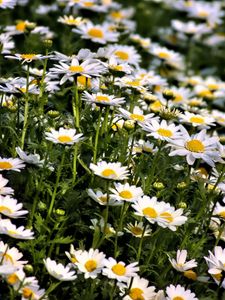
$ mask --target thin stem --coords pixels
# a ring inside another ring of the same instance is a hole
[[[21,148],[23,151],[24,146],[25,138],[28,125],[28,120],[29,104],[29,95],[28,91],[29,87],[29,65],[28,63],[27,72],[26,89],[25,98],[24,115],[24,120],[22,133],[21,140]]]
[[[54,283],[50,285],[50,286],[45,293],[39,300],[42,300],[53,291],[63,282],[61,281]]]
[[[139,262],[141,254],[143,242],[145,231],[147,226],[147,222],[146,221],[142,232],[142,234],[140,239],[139,248],[138,246],[137,261]]]
[[[100,107],[100,111],[99,113],[97,126],[96,130],[95,141],[94,149],[93,160],[94,165],[96,163],[98,148],[99,135],[101,122],[102,114],[102,110]]]
[[[118,234],[121,230],[123,226],[123,221],[126,214],[126,202],[124,202],[121,208],[120,217],[119,225],[117,226],[115,238],[114,251],[114,255],[115,259],[118,255],[117,253],[118,249],[117,250],[118,246]]]
[[[74,123],[77,130],[79,130],[80,126],[80,117],[79,104],[80,106],[79,101],[79,97],[77,83],[77,77],[75,77],[74,82],[74,95],[72,99],[72,107],[74,118]]]
[[[64,164],[65,156],[65,150],[64,150],[62,155],[61,162],[58,168],[57,172],[56,183],[55,182],[54,190],[52,196],[51,201],[48,212],[47,217],[48,218],[49,218],[52,212],[54,205],[57,192],[58,187],[61,174],[62,169]]]
[[[73,163],[73,185],[74,185],[76,181],[77,171],[77,162],[78,148],[78,144],[76,143],[74,148]]]
[[[219,231],[217,238],[216,237],[215,248],[217,246],[221,237],[225,227],[225,222],[224,222]]]

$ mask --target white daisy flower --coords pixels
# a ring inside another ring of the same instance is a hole
[[[18,21],[16,25],[5,26],[4,31],[8,32],[11,35],[15,35],[24,34],[27,30],[28,27],[34,27],[37,25],[34,23],[30,22],[27,20],[22,20]]]
[[[135,106],[133,110],[133,112],[129,112],[129,111],[122,108],[119,108],[120,115],[126,119],[131,120],[137,122],[141,122],[138,124],[145,122],[150,122],[153,118],[157,118],[159,117],[154,117],[154,114],[151,113],[151,114],[144,115],[143,110],[142,110],[137,106]]]
[[[1,48],[0,52],[1,54],[5,54],[10,53],[13,48],[14,50],[15,45],[14,41],[13,41],[11,36],[9,36],[11,35],[7,33],[3,33],[1,34],[0,35],[0,42]]]
[[[40,54],[29,53],[23,54],[19,54],[17,53],[13,55],[6,55],[5,58],[13,59],[17,60],[22,61],[22,65],[24,63],[29,63],[35,60],[41,60],[51,57],[49,56],[44,56]]]
[[[136,222],[134,224],[130,223],[128,223],[126,227],[123,229],[127,232],[130,233],[135,237],[139,238],[149,236],[151,235],[152,231],[149,225],[146,226],[144,230],[144,226],[143,222],[134,221]],[[144,231],[144,235],[143,236],[143,231]]]
[[[123,97],[117,98],[116,96],[112,95],[104,94],[99,92],[96,94],[91,94],[86,91],[83,92],[81,100],[91,103],[94,103],[98,105],[103,105],[118,106],[124,103],[125,102],[125,98]]]
[[[82,139],[83,134],[76,134],[76,129],[66,129],[62,127],[60,127],[58,131],[53,129],[51,129],[51,132],[46,132],[45,135],[46,139],[56,144],[71,145],[72,145],[81,141]]]
[[[102,269],[104,265],[105,254],[97,249],[95,249],[95,250],[91,248],[89,251],[83,251],[76,255],[77,262],[75,262],[75,264],[78,268],[80,272],[84,273],[84,275],[85,279],[90,278],[95,279],[102,270]]]
[[[4,9],[8,8],[13,9],[17,3],[17,1],[15,0],[1,0],[0,4],[0,8]]]
[[[6,265],[0,265],[0,276],[4,276],[9,275],[17,271],[18,269],[19,268],[14,266],[10,265],[12,266]]]
[[[184,114],[180,114],[179,117],[181,121],[185,123],[190,124],[194,127],[205,128],[210,128],[210,126],[215,126],[215,120],[214,118],[209,116],[209,115],[198,114],[190,113],[187,111],[185,111]]]
[[[76,257],[78,255],[82,253],[84,251],[80,250],[75,250],[74,246],[71,244],[70,247],[70,252],[65,251],[67,252],[65,252],[66,255],[69,259],[73,265],[74,266],[77,261],[78,261]]]
[[[5,179],[0,173],[0,195],[9,195],[14,194],[14,190],[10,187],[5,187],[7,184],[9,180]]]
[[[59,17],[57,21],[60,23],[61,23],[71,26],[79,26],[85,22],[86,22],[83,18],[79,17],[75,17],[71,15],[68,16],[64,15],[63,17]]]
[[[101,205],[106,206],[106,205],[113,206],[117,206],[122,204],[123,203],[118,203],[118,201],[115,201],[117,200],[111,198],[110,196],[107,202],[107,193],[102,193],[102,191],[98,190],[95,192],[91,189],[88,189],[87,192],[90,197],[94,200]]]
[[[122,298],[124,300],[139,300],[137,299],[144,300],[151,300],[155,299],[156,294],[155,291],[155,287],[153,286],[149,286],[149,281],[145,279],[138,276],[128,280],[127,284],[120,288],[121,291],[120,296],[123,296],[127,289],[129,294]]]
[[[106,55],[105,53],[106,58],[115,57],[116,60],[120,63],[128,63],[134,65],[138,65],[138,64],[141,60],[141,58],[137,51],[133,46],[119,45],[111,45],[106,48]]]
[[[60,84],[64,84],[67,80],[71,80],[75,76],[81,75],[87,77],[95,76],[99,76],[106,71],[106,68],[99,60],[95,59],[88,59],[80,63],[78,59],[74,57],[71,62],[70,65],[62,61],[59,62],[59,64],[55,64],[53,68],[50,68],[50,75],[53,74],[53,75],[58,74],[64,74],[64,75],[60,81]]]
[[[182,135],[176,139],[172,140],[170,146],[176,149],[169,153],[169,156],[186,156],[187,163],[190,165],[193,165],[196,159],[201,159],[211,166],[211,167],[215,167],[215,162],[221,161],[221,157],[219,151],[219,139],[216,137],[210,137],[206,135],[206,130],[203,130],[196,134],[190,136],[187,131],[182,125],[180,128]]]
[[[136,277],[137,275],[138,270],[139,272],[138,262],[135,262],[128,265],[125,265],[125,263],[121,261],[117,262],[114,258],[110,257],[110,258],[104,260],[104,264],[105,266],[102,271],[102,273],[105,277],[106,276],[111,279],[117,279],[117,281],[122,282],[126,282],[132,277]]]
[[[181,209],[174,210],[176,209],[173,207],[168,207],[170,208],[165,208],[163,212],[161,212],[159,216],[158,225],[164,228],[168,228],[173,231],[175,231],[177,230],[177,226],[181,226],[182,225],[186,222],[188,218],[187,217],[182,215],[183,213],[183,209],[179,208]]]
[[[146,135],[149,136],[151,136],[158,140],[166,141],[170,141],[172,139],[176,139],[180,137],[181,135],[180,130],[180,126],[176,126],[172,122],[170,125],[167,121],[163,120],[160,123],[156,120],[152,119],[149,123],[140,124],[144,131],[148,132],[150,133]]]
[[[9,265],[7,266],[13,265],[11,266],[22,268],[27,262],[28,261],[23,261],[19,260],[23,257],[23,254],[19,252],[17,248],[14,247],[10,248],[8,244],[4,244],[4,242],[2,241],[0,241],[0,260],[2,265]]]
[[[44,289],[40,289],[40,286],[35,284],[35,285],[27,283],[28,284],[22,284],[24,285],[20,288],[19,292],[21,295],[21,300],[28,300],[26,299],[35,300],[40,300],[38,299],[48,300],[46,299],[48,298],[44,297],[45,291]]]
[[[10,219],[1,219],[0,222],[0,234],[5,234],[13,238],[18,239],[22,239],[26,240],[30,239],[34,239],[34,233],[29,229],[25,229],[24,226],[21,226],[17,228],[14,224],[12,224]]]
[[[8,195],[4,197],[0,195],[0,214],[2,214],[10,218],[18,218],[28,213],[28,211],[26,210],[21,210],[21,209],[23,205],[22,203],[17,203],[17,200],[12,198]]]
[[[90,168],[94,173],[96,175],[106,179],[113,180],[123,180],[128,178],[129,172],[127,169],[127,167],[122,167],[120,162],[110,163],[111,162],[107,163],[106,161],[100,161],[102,162],[98,162],[97,165],[96,165],[92,163],[90,164]]]
[[[191,290],[186,290],[181,286],[179,285],[175,286],[171,284],[170,286],[166,288],[167,297],[165,298],[168,300],[173,300],[177,299],[182,300],[198,300],[198,298],[196,298],[195,294],[190,291]]]
[[[200,36],[207,33],[211,32],[212,30],[206,23],[198,24],[192,21],[184,22],[183,22],[179,20],[172,20],[171,24],[174,29],[180,32],[184,33],[188,35]]]
[[[20,147],[16,147],[16,151],[20,158],[20,159],[29,164],[38,165],[36,166],[43,167],[44,161],[45,160],[40,160],[40,155],[38,154],[29,154],[29,155],[24,152]]]
[[[204,257],[209,268],[209,270],[208,271],[213,278],[216,282],[219,285],[223,277],[222,272],[224,272],[225,270],[225,249],[219,246],[217,246],[214,248],[214,252],[213,254],[210,250],[209,253],[209,257]],[[225,287],[225,279],[223,279],[222,286]]]
[[[56,261],[52,260],[49,258],[43,260],[46,268],[49,274],[58,280],[63,281],[71,281],[76,279],[78,277],[75,275],[75,271],[71,271],[69,267],[64,267],[61,263],[57,264]]]
[[[127,63],[121,63],[113,56],[109,58],[108,62],[108,66],[109,70],[116,72],[121,72],[129,75],[130,74],[132,73],[133,69],[134,68]]]
[[[103,233],[108,237],[112,236],[113,235],[117,234],[117,236],[122,236],[123,234],[123,232],[122,231],[116,232],[116,231],[110,223],[107,223],[105,227],[105,223],[104,218],[100,218],[100,220],[96,219],[91,219],[91,223],[94,224],[89,227],[89,228],[93,230],[99,230]]]
[[[11,170],[19,172],[25,167],[25,165],[23,161],[17,158],[1,158],[0,156],[0,171],[4,171],[4,170],[8,171]]]
[[[177,252],[176,259],[170,258],[169,256],[169,260],[172,265],[173,268],[180,272],[184,272],[191,269],[195,267],[197,267],[197,262],[193,259],[189,261],[186,262],[187,254],[187,250],[178,250]]]
[[[105,44],[109,42],[115,42],[118,40],[119,34],[119,33],[112,31],[109,30],[109,25],[110,24],[106,23],[102,25],[98,24],[99,25],[95,25],[90,21],[80,25],[78,28],[72,30],[72,31],[81,35],[81,38],[85,39],[89,39],[94,42],[96,43]]]
[[[144,194],[142,189],[141,187],[137,187],[133,185],[129,185],[128,183],[123,184],[119,183],[114,183],[114,187],[116,188],[110,188],[110,191],[114,194],[110,194],[110,197],[114,200],[121,202],[122,201],[133,202],[135,201]]]

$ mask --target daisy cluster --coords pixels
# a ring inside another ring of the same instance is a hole
[[[224,143],[225,111],[224,52],[225,44],[225,1],[169,0],[119,1],[109,0],[57,0],[48,5],[44,1],[14,0],[0,0],[0,142],[0,299],[20,299],[25,300],[66,299],[184,300],[207,299],[222,299],[225,286],[225,191]]]

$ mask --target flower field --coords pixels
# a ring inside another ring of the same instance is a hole
[[[0,300],[57,300],[61,299],[76,300],[225,300],[225,84],[225,1],[169,0],[116,1],[112,0],[56,0],[51,2],[22,0],[0,0],[0,249]]]

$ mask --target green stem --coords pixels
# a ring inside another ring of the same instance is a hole
[[[23,151],[24,146],[25,138],[28,125],[28,120],[29,104],[29,92],[28,94],[29,86],[29,65],[28,63],[27,72],[26,88],[25,99],[24,114],[23,131],[22,129],[21,144],[21,148]]]
[[[43,300],[43,299],[57,288],[62,282],[63,281],[59,281],[59,282],[54,283],[50,285],[50,286],[45,293],[39,300]]]
[[[102,109],[100,109],[100,113],[99,113],[97,126],[96,130],[95,141],[94,149],[93,160],[94,165],[96,163],[98,148],[99,135],[101,122],[102,113]]]
[[[64,150],[62,155],[61,162],[58,168],[57,172],[56,183],[55,182],[54,190],[52,196],[51,201],[48,212],[47,217],[48,218],[49,218],[52,212],[54,205],[57,192],[58,187],[61,174],[62,169],[64,164],[65,156],[65,150]]]
[[[115,238],[114,251],[114,256],[115,258],[120,254],[118,253],[117,255],[118,248],[117,250],[118,246],[118,234],[122,229],[123,225],[123,221],[126,214],[126,202],[124,202],[121,208],[120,218],[119,225],[117,226]]]
[[[116,280],[114,280],[114,283],[110,293],[110,300],[113,300],[116,288]]]
[[[218,244],[220,239],[225,227],[225,222],[224,222],[219,231],[217,238],[216,237],[215,248]]]
[[[74,185],[76,181],[77,171],[77,162],[78,148],[78,144],[76,143],[74,148],[73,163],[73,179],[72,184]]]
[[[145,231],[147,226],[147,222],[146,221],[142,232],[142,234],[140,239],[139,248],[138,246],[137,260],[139,263],[140,259],[142,248],[144,236]]]
[[[74,123],[77,130],[79,130],[80,126],[80,117],[79,104],[80,106],[79,101],[79,97],[77,83],[77,77],[75,77],[74,82],[74,95],[72,99],[72,107],[74,118]]]

